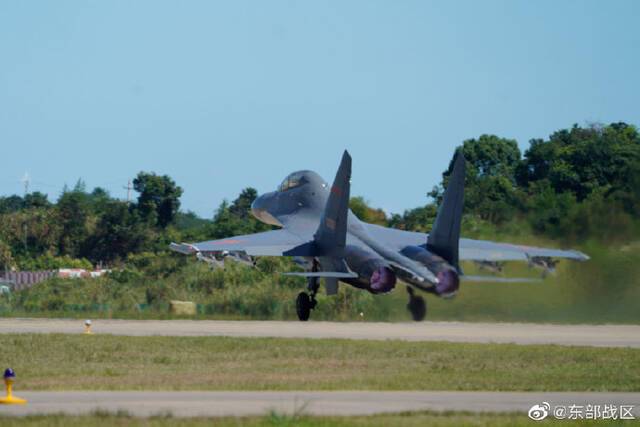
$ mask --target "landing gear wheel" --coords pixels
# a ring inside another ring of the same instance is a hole
[[[427,310],[426,302],[423,297],[420,296],[410,295],[410,299],[407,308],[411,313],[412,317],[414,321],[422,321],[425,319]]]
[[[297,297],[296,302],[296,309],[297,315],[300,321],[308,321],[312,307],[312,301],[309,296],[306,292],[300,292]]]

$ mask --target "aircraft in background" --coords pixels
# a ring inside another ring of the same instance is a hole
[[[460,238],[465,172],[465,161],[461,153],[456,154],[449,182],[431,232],[427,234],[388,228],[360,221],[349,209],[351,168],[352,158],[345,150],[332,186],[328,185],[316,172],[306,170],[295,172],[285,178],[278,190],[260,196],[252,203],[252,213],[259,221],[282,228],[264,232],[190,244],[170,244],[171,250],[186,254],[196,254],[200,257],[211,257],[226,252],[243,256],[293,256],[307,271],[286,274],[306,277],[308,292],[302,292],[297,296],[296,305],[298,319],[306,321],[317,304],[316,295],[319,289],[319,279],[323,277],[327,294],[337,294],[339,281],[375,294],[384,294],[393,290],[399,280],[405,284],[409,295],[408,308],[414,320],[423,320],[426,314],[426,301],[417,292],[429,293],[444,298],[451,298],[458,292],[461,280],[476,281],[503,281],[524,282],[532,279],[510,279],[482,276],[464,276],[459,264],[463,260],[490,263],[515,260],[538,264],[543,260],[562,258],[584,261],[589,257],[578,251],[549,249]]]

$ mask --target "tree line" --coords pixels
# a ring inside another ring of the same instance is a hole
[[[65,188],[55,203],[50,202],[45,194],[34,192],[21,197],[16,195],[0,198],[0,268],[44,269],[104,262],[109,263],[126,258],[129,254],[160,249],[179,213],[181,189],[170,177],[140,171],[133,183],[135,189],[139,194],[137,201],[130,203],[111,197],[107,191],[98,187],[89,192],[81,179],[72,189]],[[75,262],[69,260],[85,260]]]
[[[625,123],[612,123],[608,125],[577,126],[555,132],[547,139],[533,139],[523,156],[515,140],[486,135],[464,141],[459,148],[466,160],[465,199],[465,223],[486,222],[499,227],[514,222],[531,228],[532,232],[569,242],[578,242],[590,239],[605,241],[630,238],[638,235],[638,218],[640,214],[640,136],[636,127]],[[443,174],[442,183],[430,192],[433,202],[386,219],[390,226],[407,229],[428,231],[437,212],[436,206],[442,196],[452,165]]]
[[[463,226],[469,231],[481,223],[497,228],[515,224],[548,237],[573,242],[595,239],[602,241],[633,238],[639,234],[640,194],[640,136],[636,127],[625,123],[612,123],[607,125],[575,126],[555,132],[546,139],[532,139],[526,152],[521,152],[515,140],[488,135],[464,141],[457,149],[464,155],[467,164]],[[204,240],[271,229],[250,216],[249,207],[257,195],[255,188],[245,188],[233,202],[222,201],[211,219],[203,219],[193,213],[180,211],[180,198],[183,191],[170,176],[140,171],[133,183],[139,197],[131,203],[112,197],[105,189],[98,187],[88,192],[82,179],[71,189],[65,188],[54,203],[41,192],[0,197],[0,268],[40,269],[122,263],[135,254],[166,251],[169,242]],[[392,215],[372,207],[361,197],[351,198],[350,208],[364,221],[409,230],[430,231],[452,164],[443,173],[442,182],[428,192],[429,200],[425,205]]]

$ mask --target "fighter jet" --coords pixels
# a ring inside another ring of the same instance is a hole
[[[349,209],[350,185],[352,158],[345,150],[332,186],[311,170],[296,171],[287,176],[276,191],[261,195],[251,205],[252,214],[261,221],[281,228],[264,232],[190,244],[170,244],[171,250],[186,254],[196,254],[201,257],[225,252],[253,256],[290,256],[307,266],[304,272],[283,273],[307,278],[307,292],[300,292],[296,300],[297,316],[302,321],[306,321],[317,304],[316,296],[320,285],[319,279],[323,278],[327,294],[337,294],[339,281],[377,295],[391,292],[399,281],[405,285],[409,296],[408,309],[416,321],[424,320],[427,309],[425,299],[418,293],[426,293],[445,298],[452,298],[459,290],[461,280],[480,281],[495,280],[482,276],[464,276],[459,261],[467,260],[480,262],[529,261],[540,259],[564,258],[583,261],[589,257],[578,251],[539,248],[487,241],[460,238],[465,172],[465,159],[459,151],[454,158],[449,181],[430,234],[388,228],[360,221]],[[494,281],[509,281],[502,277]],[[515,283],[528,279],[514,279]]]

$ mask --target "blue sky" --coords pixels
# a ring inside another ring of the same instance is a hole
[[[27,171],[32,179],[31,189],[46,192],[55,199],[65,183],[72,186],[81,177],[89,187],[104,186],[115,196],[125,198],[123,186],[141,170],[171,175],[184,189],[183,207],[208,217],[224,198],[233,199],[243,187],[254,186],[261,192],[273,190],[288,172],[312,168],[331,181],[343,149],[348,148],[354,158],[352,192],[393,213],[425,203],[427,192],[438,182],[457,144],[486,132],[515,139],[524,150],[529,140],[578,123],[624,121],[640,125],[640,2],[636,1],[228,1],[6,1],[0,2],[0,195],[22,193],[20,179]]]

